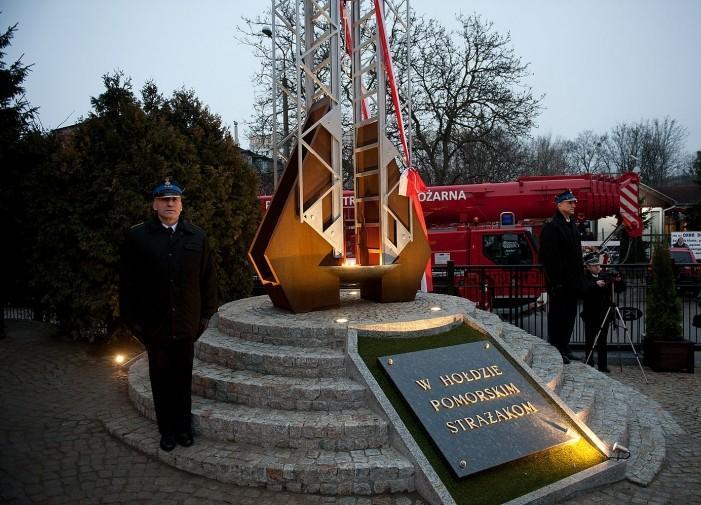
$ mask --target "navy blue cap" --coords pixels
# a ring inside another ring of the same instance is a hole
[[[175,182],[171,182],[170,178],[166,177],[164,181],[158,184],[153,190],[153,198],[174,197],[182,197],[183,190],[179,184]]]
[[[565,201],[577,201],[577,199],[570,189],[569,191],[569,189],[555,197],[555,203],[557,204],[561,203]]]
[[[600,255],[597,253],[591,253],[591,252],[583,255],[583,261],[585,265],[600,265],[601,263]]]

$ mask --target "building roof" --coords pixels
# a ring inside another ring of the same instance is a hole
[[[676,204],[674,198],[657,189],[640,182],[639,189],[639,195],[642,201],[642,207],[670,207]]]
[[[693,182],[685,182],[672,185],[658,186],[657,190],[662,193],[673,199],[675,205],[680,206],[685,206],[697,203],[701,203],[701,187]]]

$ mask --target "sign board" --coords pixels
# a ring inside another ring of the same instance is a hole
[[[439,265],[446,265],[451,258],[451,256],[450,252],[436,252],[438,253],[434,253],[434,264]]]
[[[490,342],[483,341],[440,348],[381,357],[381,365],[411,408],[457,477],[463,477],[580,438],[568,419],[550,403],[544,392],[538,388]]]
[[[701,257],[701,231],[686,231],[682,232],[671,232],[671,247],[687,247],[692,250],[697,259]]]

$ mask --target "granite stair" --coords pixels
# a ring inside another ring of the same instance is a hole
[[[559,354],[552,346],[516,327],[504,323],[498,335],[506,342],[513,354],[523,360],[545,384],[563,400],[579,419],[586,423],[608,448],[617,443],[630,449],[630,457],[626,463],[626,478],[635,484],[646,486],[652,482],[664,463],[667,434],[680,434],[681,428],[657,403],[631,388],[614,380],[609,376],[584,363],[574,362],[568,365],[562,364]],[[622,454],[613,454],[614,459]]]
[[[126,442],[155,454],[161,459],[181,469],[242,486],[262,486],[275,490],[338,496],[370,496],[386,499],[415,491],[415,470],[411,462],[390,446],[388,420],[369,408],[370,398],[366,387],[349,377],[345,364],[346,327],[326,321],[316,325],[301,325],[296,317],[251,318],[227,311],[226,305],[195,345],[192,398],[193,429],[197,435],[195,445],[168,453],[158,450],[157,435],[153,421],[155,417],[146,356],[129,368],[129,395],[140,416],[139,431],[118,433]],[[117,419],[109,429],[120,432],[120,424]]]
[[[366,450],[336,451],[309,449],[286,449],[274,447],[262,447],[258,444],[232,443],[206,437],[197,437],[195,445],[188,448],[179,447],[170,453],[158,449],[159,437],[153,422],[134,411],[126,411],[105,423],[108,431],[128,445],[182,470],[236,485],[302,493],[343,496],[356,495],[377,497],[383,503],[401,503],[403,494],[414,490],[414,466],[394,449],[387,447]]]
[[[238,338],[222,332],[215,328],[209,328],[198,341],[196,348],[196,356],[203,361],[221,365],[231,369],[248,370],[291,377],[345,377],[345,357],[342,349],[323,347],[303,347],[271,344]]]
[[[348,378],[327,377],[315,378],[305,378],[266,374],[249,370],[235,370],[196,359],[193,365],[193,394],[216,400],[239,403],[256,407],[266,407],[276,409],[326,411],[345,410],[364,407],[367,403],[367,389]]]

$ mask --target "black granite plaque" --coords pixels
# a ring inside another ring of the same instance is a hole
[[[412,409],[450,466],[458,477],[463,477],[534,453],[579,438],[566,417],[553,407],[542,391],[531,383],[520,369],[511,364],[497,347],[487,341],[477,342],[378,358],[382,366]]]

